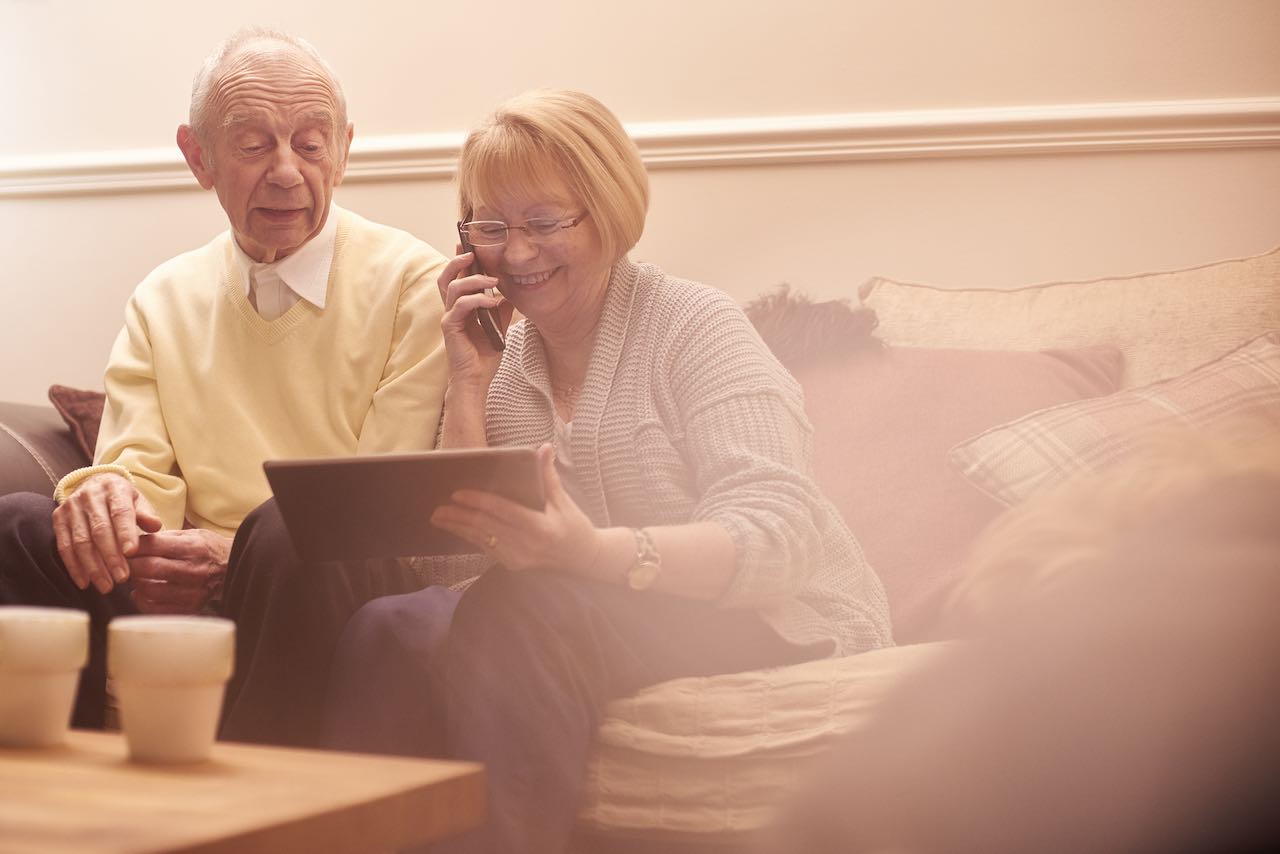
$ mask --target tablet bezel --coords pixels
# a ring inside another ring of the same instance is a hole
[[[475,489],[496,493],[538,510],[545,502],[541,470],[533,448],[504,447],[379,454],[345,457],[268,460],[262,466],[296,551],[306,561],[354,560],[432,555],[479,553],[482,549],[429,524],[431,513],[459,489]]]

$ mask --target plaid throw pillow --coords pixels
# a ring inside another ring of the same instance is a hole
[[[1077,472],[1099,470],[1135,452],[1152,430],[1175,424],[1199,428],[1237,417],[1263,420],[1275,425],[1280,442],[1280,330],[1265,334],[1231,352],[1180,377],[1103,397],[1046,408],[986,431],[950,449],[948,461],[981,490],[1007,504],[1013,505]]]

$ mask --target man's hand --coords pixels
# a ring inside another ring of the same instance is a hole
[[[231,539],[203,529],[187,529],[146,535],[141,538],[135,555],[128,561],[134,584],[133,600],[143,613],[169,613],[192,614],[199,612],[222,588],[232,544]]]
[[[134,585],[132,595],[134,602],[142,613],[194,614],[204,608],[221,590],[232,545],[231,539],[203,529],[187,529],[149,534],[141,538],[135,555],[128,561]]]
[[[126,477],[108,472],[88,478],[52,513],[53,528],[58,552],[73,582],[83,591],[91,584],[103,595],[129,577],[128,558],[137,551],[141,534],[157,532],[162,528],[161,519],[149,503]]]

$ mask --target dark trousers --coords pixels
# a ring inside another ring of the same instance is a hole
[[[396,561],[306,564],[296,555],[273,500],[252,511],[236,534],[223,593],[222,611],[237,622],[237,658],[225,705],[221,737],[232,740],[298,745],[316,745],[330,661],[338,638],[349,617],[364,603],[379,596],[419,589],[425,583],[413,570]],[[50,517],[56,505],[47,497],[27,493],[0,497],[0,603],[75,608],[90,613],[90,658],[82,673],[72,723],[77,727],[102,728],[106,698],[106,626],[113,616],[138,613],[125,583],[104,596],[91,587],[81,592],[72,582],[56,550]]]
[[[129,585],[118,585],[105,596],[91,586],[82,592],[72,581],[57,551],[52,525],[52,513],[56,506],[52,499],[32,493],[17,493],[0,497],[0,604],[74,608],[90,614],[90,657],[81,675],[72,721],[73,726],[99,729],[104,725],[106,680],[106,626],[113,616],[138,613],[129,595]]]
[[[621,585],[587,582],[551,573],[515,573],[496,568],[483,575],[460,598],[437,587],[372,602],[354,615],[339,645],[331,682],[325,740],[329,746],[475,760],[486,765],[489,793],[489,821],[483,830],[442,846],[454,851],[555,852],[566,849],[581,799],[589,749],[607,702],[669,678],[718,674],[799,662],[821,653],[784,643],[756,614],[717,608],[684,598],[632,591]]]
[[[253,510],[236,533],[223,592],[222,612],[236,622],[236,665],[227,692],[220,737],[229,740],[313,747],[318,742],[321,714],[334,650],[345,624],[361,605],[375,598],[420,589],[426,582],[404,562],[389,560],[306,563],[295,551],[273,499]]]

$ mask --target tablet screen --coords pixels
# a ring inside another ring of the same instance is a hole
[[[539,510],[545,505],[541,474],[534,449],[502,447],[327,458],[266,461],[263,466],[289,534],[299,554],[307,561],[321,561],[473,553],[482,550],[430,524],[428,517],[458,489],[475,489],[499,494]]]

